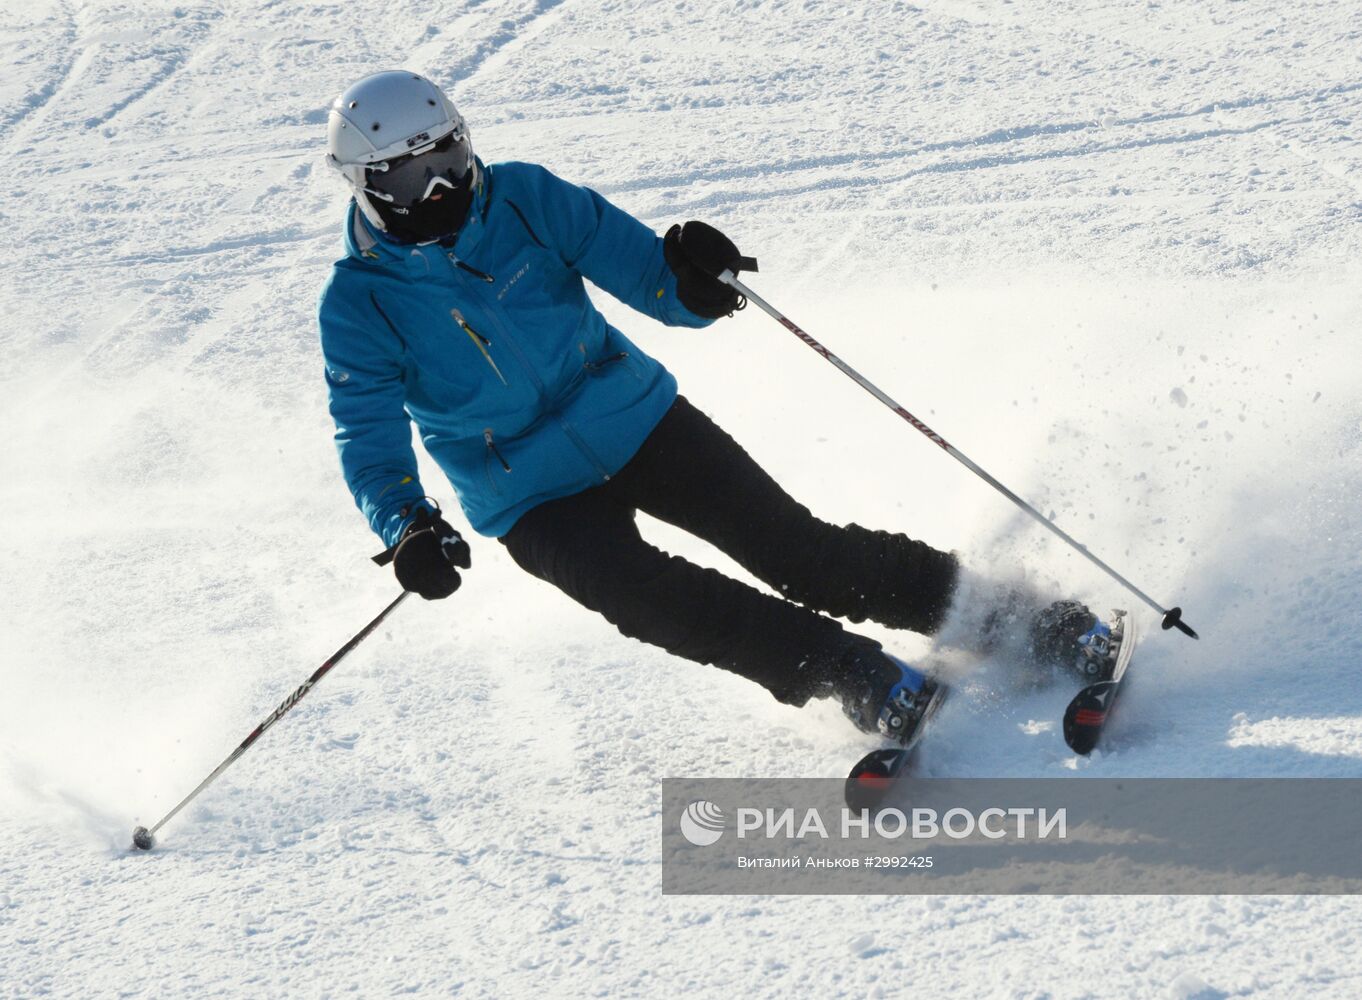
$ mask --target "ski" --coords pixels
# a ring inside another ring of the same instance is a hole
[[[846,780],[844,795],[848,807],[853,810],[877,810],[897,782],[908,771],[915,760],[919,742],[948,694],[949,688],[943,684],[937,686],[909,742],[903,745],[878,749],[866,754],[851,770]]]
[[[1097,746],[1124,682],[1128,667],[1138,640],[1137,629],[1133,619],[1124,611],[1114,611],[1115,619],[1111,626],[1110,649],[1105,651],[1109,666],[1103,678],[1079,691],[1070,702],[1063,717],[1063,733],[1066,743],[1076,754],[1087,755]]]

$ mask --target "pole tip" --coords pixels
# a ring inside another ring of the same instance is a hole
[[[1167,630],[1175,628],[1196,641],[1200,636],[1192,628],[1182,621],[1182,608],[1174,607],[1166,612],[1162,621],[1162,629]]]
[[[138,825],[133,832],[133,846],[140,850],[147,851],[152,849],[155,843],[154,838],[150,832],[144,827]]]

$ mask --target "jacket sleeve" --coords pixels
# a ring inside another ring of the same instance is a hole
[[[417,507],[433,508],[424,498],[411,441],[411,421],[404,408],[403,345],[375,302],[360,296],[356,303],[337,293],[334,276],[321,298],[319,320],[330,411],[336,428],[335,438],[344,477],[357,505],[386,547],[396,543]]]
[[[714,322],[691,313],[677,300],[675,276],[665,262],[662,240],[651,229],[592,190],[566,182],[539,165],[519,163],[501,165],[512,170],[519,182],[505,198],[529,229],[531,237],[559,254],[564,263],[616,298],[640,312],[668,325],[700,328]]]

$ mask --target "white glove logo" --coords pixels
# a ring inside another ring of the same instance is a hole
[[[679,823],[682,834],[694,846],[709,846],[717,842],[723,834],[724,824],[723,812],[719,806],[706,800],[697,800],[689,805],[682,814]]]

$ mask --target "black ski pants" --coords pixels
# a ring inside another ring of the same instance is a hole
[[[802,705],[824,681],[828,671],[857,638],[828,615],[933,634],[943,622],[957,575],[956,558],[903,535],[825,523],[789,496],[731,437],[680,396],[632,460],[606,484],[532,508],[500,539],[520,566],[606,618],[625,635],[656,645],[677,656],[722,667],[762,684],[780,701]],[[639,509],[712,543],[782,596],[777,597],[663,551],[643,540],[635,522]]]

